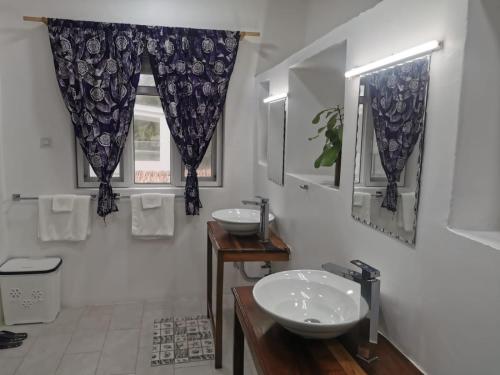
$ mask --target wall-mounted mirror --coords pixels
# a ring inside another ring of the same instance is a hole
[[[426,103],[429,80],[429,71],[430,57],[421,58],[360,77],[354,179],[353,184],[352,215],[355,219],[411,245],[415,243],[421,169],[424,138]]]
[[[285,150],[286,120],[286,98],[268,103],[268,142],[267,146],[268,178],[270,180],[281,186],[284,186],[284,172]]]

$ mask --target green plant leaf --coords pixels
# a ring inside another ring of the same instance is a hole
[[[337,160],[338,156],[340,152],[340,148],[338,147],[329,147],[315,160],[314,165],[315,168],[319,168],[320,166],[327,167],[331,167]]]
[[[327,137],[331,144],[334,145],[341,145],[342,141],[341,129],[337,127],[334,128],[330,129],[328,129],[325,133],[325,137]]]
[[[313,140],[319,137],[319,136],[326,128],[326,126],[324,126],[317,129],[317,134],[314,136],[308,138],[309,141]]]
[[[337,114],[334,114],[328,121],[326,126],[327,126],[328,129],[333,129],[335,126],[337,122]]]
[[[322,133],[324,129],[325,131],[326,127],[327,126],[325,126],[318,128],[317,132],[318,134],[318,135]]]
[[[313,118],[312,123],[314,125],[319,123],[320,119],[322,114],[328,111],[330,111],[334,109],[332,108],[328,108],[321,111]]]

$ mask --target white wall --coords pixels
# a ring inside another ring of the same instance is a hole
[[[5,216],[3,210],[3,202],[5,198],[5,179],[2,173],[4,169],[3,156],[3,147],[0,147],[0,265],[5,260],[7,256],[6,235],[6,229]],[[3,112],[1,83],[2,81],[0,75],[0,114]],[[3,124],[0,116],[0,145],[2,145],[3,133]]]
[[[498,191],[500,180],[500,149],[497,144],[500,137],[500,74],[498,73],[500,65],[500,2],[496,0],[470,1],[469,28],[464,66],[464,87],[460,114],[461,120],[457,150],[457,164],[455,176],[450,225],[457,228],[472,230],[500,230],[500,195]]]
[[[311,122],[314,116],[322,110],[333,107],[344,102],[345,81],[344,77],[346,58],[346,43],[341,43],[293,67],[289,72],[288,108],[287,125],[287,137],[289,150],[295,150],[300,149],[300,153],[294,151],[287,153],[286,171],[304,174],[317,174],[333,176],[333,169],[324,167],[314,168],[314,161],[320,156],[325,140],[323,132],[319,138],[308,142],[309,137],[316,135],[318,127],[325,125],[323,116],[320,124],[313,126]]]
[[[308,5],[306,14],[305,29],[305,45],[309,44],[333,29],[354,17],[378,4],[382,0],[308,0]]]
[[[419,217],[415,249],[351,219],[351,204],[358,88],[359,79],[346,80],[344,147],[340,191],[335,191],[312,184],[306,193],[297,187],[302,182],[288,175],[283,189],[267,181],[265,167],[255,162],[256,192],[270,197],[272,211],[277,215],[280,232],[292,248],[292,260],[288,267],[306,267],[319,268],[322,263],[331,261],[348,266],[350,260],[359,258],[381,270],[382,290],[381,327],[384,334],[429,374],[498,374],[498,343],[500,339],[500,272],[500,255],[498,251],[452,233],[447,228],[455,159],[467,18],[468,0],[385,0],[369,11],[339,27],[274,68],[259,75],[257,81],[270,80],[271,92],[287,91],[289,67],[347,38],[347,68],[361,65],[432,39],[445,40],[445,48],[433,55],[432,62]],[[287,148],[288,153],[301,151]],[[469,172],[459,169],[456,174]],[[480,52],[489,47],[483,44]]]
[[[200,217],[185,217],[183,199],[178,199],[176,205],[176,226],[174,239],[164,241],[139,241],[130,237],[130,212],[128,200],[119,203],[120,211],[107,220],[106,226],[94,213],[91,238],[80,244],[41,244],[36,240],[37,207],[35,202],[12,203],[9,199],[2,205],[7,233],[1,233],[2,251],[8,250],[9,256],[58,254],[64,256],[63,277],[63,305],[73,305],[142,299],[164,298],[171,295],[199,295],[205,293],[206,223],[212,210],[238,205],[241,199],[251,197],[253,177],[240,171],[250,170],[253,156],[252,129],[252,100],[257,54],[250,42],[244,41],[241,45],[226,104],[226,114],[223,188],[202,189],[201,198],[204,205]],[[70,193],[75,191],[75,155],[72,127],[56,83],[46,27],[42,24],[23,22],[22,15],[45,16],[151,24],[250,30],[260,30],[262,8],[260,2],[221,0],[207,2],[191,0],[177,1],[44,1],[24,0],[15,2],[5,1],[0,2],[0,92],[1,102],[0,123],[3,127],[0,149],[5,159],[0,168],[0,181],[5,181],[5,194],[9,196],[15,192],[31,195],[58,193]],[[39,137],[52,137],[52,148],[39,148]],[[235,271],[228,266],[227,285],[234,285],[237,279]],[[95,202],[91,209],[95,213]]]
[[[267,6],[263,16],[262,37],[257,45],[259,49],[259,61],[257,71],[262,72],[270,68],[334,28],[340,25],[362,12],[372,7],[382,0],[267,0]]]

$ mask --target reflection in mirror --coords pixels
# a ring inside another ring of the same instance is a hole
[[[352,203],[352,215],[356,219],[409,244],[415,243],[421,168],[424,137],[426,102],[429,80],[429,72],[430,56],[421,58],[368,74],[360,78],[355,155],[354,183]]]
[[[281,186],[284,184],[284,169],[285,147],[286,117],[286,98],[268,103],[268,143],[267,145],[268,179]]]

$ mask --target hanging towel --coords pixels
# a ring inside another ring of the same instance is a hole
[[[41,195],[38,200],[38,236],[41,241],[84,241],[90,233],[90,196],[75,196],[73,199],[73,207],[71,211],[55,212],[53,209],[54,196],[46,195]]]
[[[143,206],[145,200],[143,200],[143,194],[137,194],[130,197],[131,202],[132,222],[132,235],[140,238],[147,239],[159,238],[169,236],[173,236],[174,232],[174,214],[175,194],[157,194],[161,198],[159,207],[147,208]],[[146,201],[151,202],[147,198]]]
[[[410,192],[408,193],[401,193],[401,202],[403,223],[403,227],[405,231],[413,231],[414,222],[415,214],[415,192]]]
[[[76,197],[76,195],[66,195],[60,194],[62,195],[54,195],[52,199],[52,210],[55,212],[71,212],[73,209],[74,204],[74,200]]]
[[[144,209],[148,209],[161,207],[162,203],[162,195],[160,194],[143,194],[141,195],[142,207]]]
[[[353,214],[363,220],[367,223],[371,223],[371,194],[366,192],[356,192],[355,190],[353,197]]]

